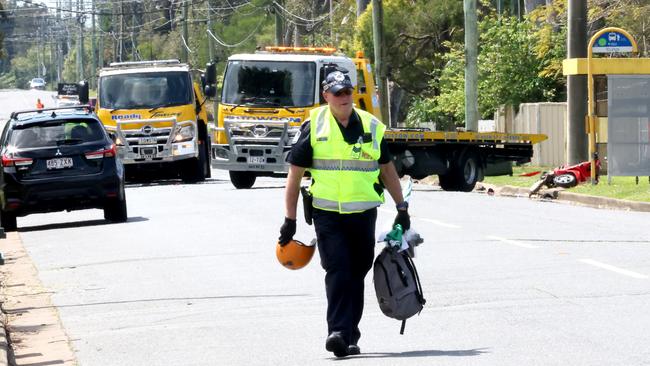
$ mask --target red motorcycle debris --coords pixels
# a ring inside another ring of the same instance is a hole
[[[574,187],[580,183],[588,181],[591,176],[591,162],[587,161],[571,166],[565,165],[554,169],[545,173],[541,176],[539,181],[532,185],[529,193],[529,197],[536,193],[544,186],[551,188],[557,187],[568,188]],[[600,166],[600,160],[596,159],[596,181],[598,181]]]

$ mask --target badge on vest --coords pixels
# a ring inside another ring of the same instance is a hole
[[[352,150],[351,158],[354,159],[360,159],[362,150],[361,146],[363,141],[363,138],[360,136],[358,140],[353,147]]]
[[[361,156],[362,149],[361,148],[361,144],[358,143],[353,146],[352,151],[351,158],[354,159],[359,159]]]

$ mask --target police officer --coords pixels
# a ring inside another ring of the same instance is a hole
[[[310,191],[313,196],[313,217],[321,263],[326,272],[325,281],[328,304],[327,310],[328,335],[325,343],[326,349],[338,357],[359,354],[361,349],[356,345],[361,335],[358,326],[362,316],[364,301],[364,278],[373,265],[377,208],[384,200],[384,186],[397,204],[397,216],[395,220],[406,230],[410,227],[408,205],[403,198],[398,176],[383,138],[385,126],[371,114],[353,107],[353,87],[349,76],[340,71],[335,71],[328,74],[322,85],[322,93],[327,105],[311,111],[309,120],[301,126],[300,134],[288,157],[290,165],[285,194],[285,220],[280,230],[280,245],[288,243],[296,232],[296,212],[301,180],[306,170],[310,171],[312,178]]]

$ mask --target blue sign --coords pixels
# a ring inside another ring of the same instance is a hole
[[[593,46],[592,51],[594,53],[614,53],[633,52],[634,50],[632,40],[628,38],[625,34],[615,31],[606,32],[598,37]]]

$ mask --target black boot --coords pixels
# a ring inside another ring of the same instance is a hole
[[[344,357],[348,355],[348,345],[343,336],[340,332],[334,331],[327,337],[325,346],[327,351],[333,352],[336,357]]]

